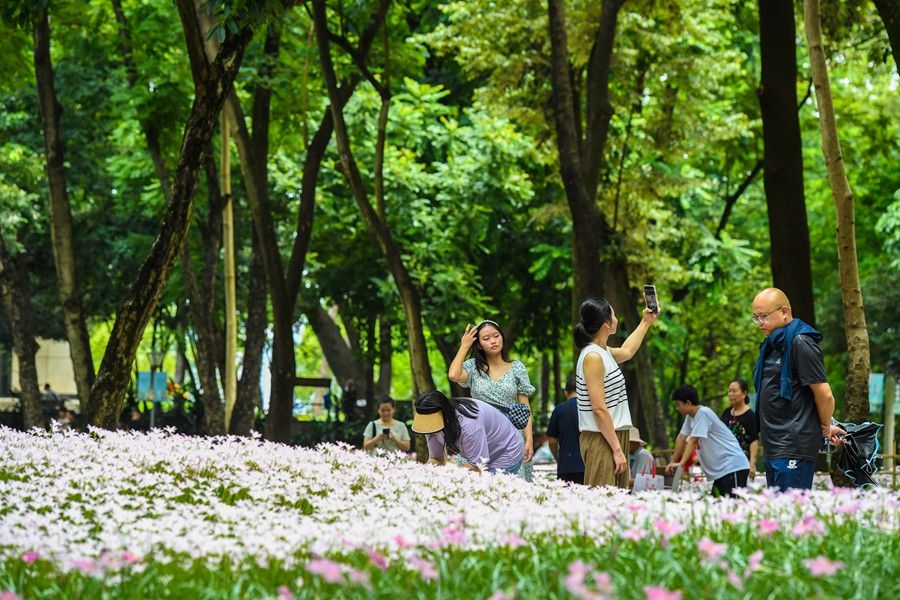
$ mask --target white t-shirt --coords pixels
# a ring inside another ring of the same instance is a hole
[[[735,471],[749,469],[749,463],[736,438],[732,432],[710,408],[701,405],[695,416],[687,416],[681,429],[680,433],[688,437],[695,437],[698,441],[698,452],[701,468],[710,480],[716,480]]]
[[[587,355],[593,353],[600,355],[603,361],[604,369],[604,382],[605,402],[612,419],[614,430],[626,430],[632,428],[632,421],[629,408],[624,376],[619,366],[608,350],[596,344],[591,343],[583,348],[578,359],[576,367],[576,391],[580,431],[600,432],[596,418],[592,411],[588,389],[584,375],[584,361]]]

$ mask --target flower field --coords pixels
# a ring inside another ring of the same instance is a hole
[[[749,489],[740,500],[714,499],[697,487],[674,493],[627,494],[617,490],[570,487],[548,479],[529,483],[510,476],[474,475],[460,468],[428,466],[364,454],[346,447],[294,448],[253,439],[181,437],[160,430],[148,435],[108,431],[31,433],[0,429],[0,599],[25,598],[492,598],[900,598],[900,493],[883,488],[860,492],[839,489],[782,494]]]

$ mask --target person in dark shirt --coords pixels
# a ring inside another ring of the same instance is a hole
[[[576,394],[576,383],[574,374],[567,379],[565,390],[568,399],[555,407],[550,419],[547,430],[548,442],[550,449],[557,461],[557,479],[583,485],[585,467],[580,451],[577,401]]]
[[[756,464],[758,449],[758,435],[757,420],[753,410],[749,407],[748,384],[743,378],[735,378],[728,386],[728,395],[730,406],[723,411],[720,418],[735,436],[750,465],[749,478],[752,482],[756,474]]]
[[[768,486],[785,490],[793,488],[812,489],[816,457],[825,437],[833,444],[838,444],[845,431],[833,425],[834,398],[826,378],[822,356],[818,343],[822,338],[821,334],[803,321],[793,317],[789,301],[784,292],[776,288],[767,288],[754,298],[752,319],[767,337],[761,342],[759,355],[754,373],[754,384],[758,395],[757,418],[765,452],[766,478]]]

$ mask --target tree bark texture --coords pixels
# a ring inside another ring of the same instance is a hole
[[[359,354],[359,348],[351,345],[345,340],[337,323],[328,311],[323,308],[317,300],[303,309],[315,334],[328,364],[338,381],[340,387],[345,388],[348,381],[353,381],[355,385],[361,385],[365,378],[365,366],[358,360]]]
[[[9,320],[13,339],[13,349],[18,358],[19,368],[20,403],[25,428],[44,427],[41,399],[35,357],[37,350],[36,335],[28,274],[20,255],[12,255],[0,235],[0,293],[5,311]]]
[[[245,324],[245,336],[241,375],[238,382],[236,402],[229,429],[229,434],[247,436],[253,428],[256,407],[261,408],[260,376],[262,365],[262,354],[266,337],[266,327],[268,323],[267,308],[267,285],[265,271],[255,230],[252,235],[252,250],[250,262],[250,279],[247,292],[248,304],[248,315]]]
[[[900,74],[900,59],[898,59],[898,52],[900,52],[900,0],[874,0],[874,3],[885,28],[888,37],[892,55],[895,63],[895,68]]]
[[[64,162],[63,137],[60,125],[62,108],[57,99],[50,50],[50,30],[48,13],[44,11],[34,30],[34,64],[42,119],[46,158],[45,168],[49,186],[50,228],[58,291],[69,345],[76,386],[82,410],[89,404],[90,391],[94,381],[94,368],[85,316],[78,284],[74,247],[73,220],[67,192]]]
[[[312,3],[317,42],[322,70],[331,103],[335,132],[342,170],[349,184],[355,200],[369,228],[376,240],[387,262],[401,299],[409,345],[410,358],[413,375],[414,395],[434,388],[424,334],[420,294],[402,260],[400,249],[394,240],[389,227],[380,217],[368,198],[366,190],[351,150],[343,114],[338,101],[339,90],[331,56],[324,0],[317,0]],[[382,5],[387,6],[390,2],[382,0]]]
[[[226,95],[230,92],[245,49],[252,36],[252,28],[246,27],[227,39],[213,64],[198,67],[192,60],[192,71],[195,76],[195,96],[185,130],[173,184],[172,199],[168,204],[162,226],[127,296],[120,307],[97,377],[92,388],[86,418],[92,424],[108,428],[115,427],[121,407],[130,372],[142,334],[153,312],[173,266],[178,259],[189,225],[200,169]],[[194,48],[203,40],[190,0],[178,0],[178,6],[188,48]]]
[[[761,83],[757,91],[761,109],[764,149],[764,188],[767,202],[770,245],[770,261],[774,286],[784,291],[790,300],[794,315],[813,325],[815,321],[809,235],[804,193],[802,146],[797,105],[797,75],[794,9],[793,3],[780,0],[758,0],[761,58]]]
[[[846,421],[861,422],[869,416],[868,383],[870,368],[869,342],[858,270],[855,234],[854,197],[845,171],[836,122],[821,31],[819,0],[804,0],[804,21],[818,111],[823,153],[826,160],[830,185],[837,212],[837,240],[845,332],[848,350],[846,393]]]

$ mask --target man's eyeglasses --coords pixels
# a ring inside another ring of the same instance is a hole
[[[779,307],[767,313],[763,314],[756,314],[750,315],[753,321],[758,324],[762,324],[768,316],[784,307],[785,306],[779,306]]]

